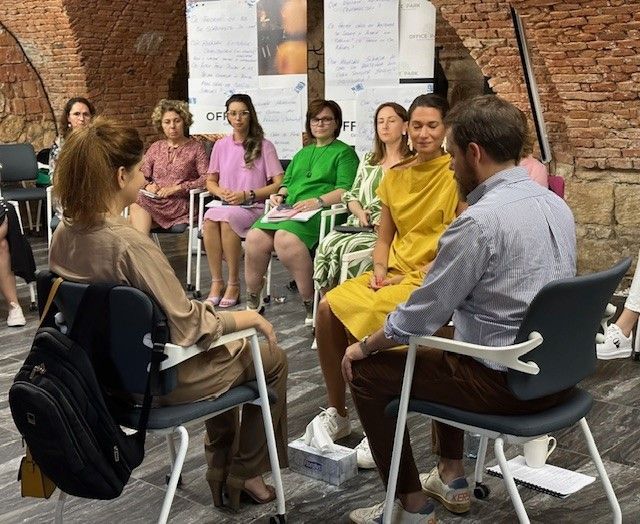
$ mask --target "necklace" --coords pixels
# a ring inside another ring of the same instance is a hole
[[[322,150],[316,159],[315,154],[319,146],[315,145],[311,155],[306,172],[306,177],[309,178],[312,176],[312,169],[315,163],[319,161],[333,141],[326,145],[327,146],[322,146]]]

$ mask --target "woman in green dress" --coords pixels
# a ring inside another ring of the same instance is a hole
[[[314,280],[317,288],[324,292],[337,285],[343,256],[347,254],[371,248],[375,243],[377,236],[376,230],[380,220],[381,205],[376,190],[384,172],[413,154],[408,145],[407,127],[408,117],[407,111],[399,104],[392,102],[385,102],[377,108],[374,115],[374,150],[366,155],[360,163],[353,187],[342,195],[342,201],[351,213],[347,219],[346,226],[372,227],[371,231],[353,233],[333,231],[326,236],[318,246],[314,260]],[[351,264],[348,269],[349,279],[371,269],[372,259],[369,257]]]
[[[274,205],[288,204],[300,212],[317,210],[340,202],[343,193],[352,187],[358,164],[357,156],[351,147],[337,139],[342,126],[342,111],[336,102],[328,100],[315,100],[309,104],[306,119],[306,132],[314,139],[314,143],[305,147],[296,154],[287,168],[282,187],[269,198]],[[273,249],[295,280],[306,310],[305,323],[311,324],[313,320],[313,260],[310,252],[318,243],[320,224],[320,212],[305,222],[289,220],[268,224],[261,219],[257,221],[247,235],[245,243],[245,280],[247,288],[247,308],[257,310],[261,308],[261,292],[265,275]]]

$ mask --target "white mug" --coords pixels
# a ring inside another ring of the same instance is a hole
[[[555,438],[545,435],[529,441],[524,444],[524,455],[527,466],[534,468],[540,468],[544,466],[547,459],[556,448],[557,442]],[[549,443],[552,442],[551,448],[549,450]]]

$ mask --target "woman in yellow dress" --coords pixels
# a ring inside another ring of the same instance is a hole
[[[441,97],[432,94],[417,96],[409,110],[409,135],[417,155],[386,172],[377,190],[382,203],[381,221],[373,255],[374,269],[348,281],[331,290],[321,302],[318,310],[316,335],[320,362],[327,388],[329,407],[317,416],[333,440],[347,436],[351,430],[345,402],[345,385],[341,372],[341,361],[350,340],[362,338],[383,326],[386,315],[407,299],[422,282],[429,266],[435,257],[439,238],[461,209],[456,185],[450,165],[451,157],[443,151],[442,145],[445,135],[443,120],[448,110],[448,103]],[[360,467],[375,467],[368,451],[368,444],[365,440],[357,447]],[[313,437],[312,424],[308,425],[305,437],[309,443]]]

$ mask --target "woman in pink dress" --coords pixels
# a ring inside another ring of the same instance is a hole
[[[212,279],[212,283],[207,301],[222,308],[232,307],[238,303],[240,295],[239,278],[241,251],[241,242],[251,225],[263,214],[264,200],[279,189],[283,176],[283,170],[273,144],[265,139],[251,98],[245,94],[234,94],[226,102],[226,117],[233,129],[232,134],[225,137],[215,143],[211,157],[206,187],[211,194],[220,199],[222,205],[209,208],[204,216],[203,237]],[[222,273],[222,261],[223,255],[227,263],[228,277],[226,289]]]
[[[203,145],[185,134],[194,119],[188,109],[188,104],[184,101],[161,99],[152,114],[152,122],[158,130],[163,132],[166,138],[153,143],[146,152],[142,169],[147,182],[144,188],[148,194],[141,193],[135,203],[130,206],[131,222],[134,228],[145,234],[149,234],[151,227],[169,228],[177,224],[188,222],[188,196],[191,189],[204,187],[207,174],[207,156]]]

